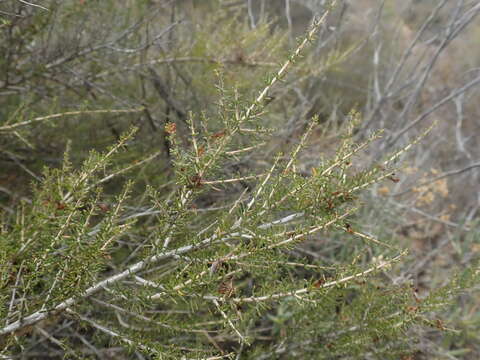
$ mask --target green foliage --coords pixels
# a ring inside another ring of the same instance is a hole
[[[479,268],[469,270],[421,300],[409,281],[391,281],[396,266],[405,259],[407,251],[392,242],[383,241],[362,232],[362,222],[355,212],[362,205],[358,194],[367,187],[386,180],[395,181],[393,165],[416,141],[375,163],[362,161],[365,149],[382,135],[378,132],[357,144],[353,134],[362,120],[360,113],[350,111],[333,156],[321,159],[302,170],[301,158],[322,126],[317,115],[307,120],[303,132],[280,145],[276,136],[282,125],[264,119],[269,108],[272,92],[283,88],[302,65],[301,57],[326,18],[318,19],[276,72],[268,72],[262,85],[257,81],[265,63],[283,53],[282,40],[266,23],[252,31],[229,12],[214,14],[203,30],[198,32],[188,55],[180,48],[174,56],[197,58],[182,71],[186,72],[200,68],[200,75],[178,92],[182,95],[199,93],[198,102],[214,98],[203,110],[196,105],[186,111],[165,93],[161,81],[171,70],[159,74],[152,66],[148,80],[156,92],[144,92],[142,100],[132,94],[146,86],[147,71],[139,71],[140,78],[128,83],[118,76],[124,68],[135,69],[140,62],[111,54],[101,59],[112,64],[111,69],[93,56],[84,62],[83,57],[98,44],[99,55],[105,49],[130,46],[143,38],[136,30],[112,40],[138,14],[118,10],[109,14],[112,18],[121,13],[116,28],[102,27],[95,35],[74,33],[79,23],[97,20],[114,8],[114,1],[91,5],[98,11],[91,20],[85,2],[67,2],[52,9],[62,26],[73,31],[57,34],[53,42],[76,45],[31,71],[31,79],[48,74],[48,70],[64,61],[76,66],[90,78],[106,78],[113,84],[110,96],[131,95],[128,108],[115,110],[107,97],[96,103],[95,96],[73,110],[63,111],[70,98],[59,97],[58,106],[40,99],[12,99],[8,107],[17,110],[0,128],[10,146],[31,142],[36,135],[49,140],[67,134],[61,141],[67,144],[72,132],[88,132],[75,138],[75,151],[67,148],[61,167],[46,167],[33,185],[30,196],[17,205],[10,215],[3,215],[0,240],[0,305],[2,355],[12,356],[35,349],[37,332],[61,348],[64,356],[86,358],[78,339],[92,348],[120,344],[126,349],[125,356],[138,352],[153,359],[204,358],[290,358],[294,356],[323,359],[368,357],[397,359],[416,350],[408,335],[414,325],[439,324],[429,318],[434,310],[474,283]],[[150,117],[156,96],[162,97],[169,115],[150,128],[159,130],[150,139],[144,127],[122,133],[129,125],[127,112]],[[105,141],[106,129],[85,124],[87,116],[98,117],[123,115],[107,138],[115,143],[104,151],[90,151],[79,156],[87,147],[101,147],[95,139],[86,146],[80,141],[94,135]],[[43,29],[52,22],[44,18],[22,34],[47,37]],[[45,126],[48,120],[72,116],[72,122]],[[343,56],[334,52],[327,56],[327,68]],[[50,116],[38,116],[47,105],[59,112]],[[144,150],[156,141],[165,146],[156,152]],[[65,319],[72,323],[64,333],[55,334]],[[254,67],[251,72],[236,72],[236,65]],[[212,29],[225,24],[227,31],[212,35]],[[140,14],[149,4],[145,0],[137,10]],[[145,66],[148,54],[138,56]],[[265,62],[257,67],[257,56]],[[29,102],[41,104],[30,109]],[[94,90],[81,89],[82,95]]]

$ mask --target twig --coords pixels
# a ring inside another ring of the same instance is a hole
[[[404,190],[400,192],[389,195],[389,196],[394,197],[402,196],[403,195],[411,191],[415,188],[419,188],[436,182],[443,179],[451,176],[460,174],[471,170],[480,167],[480,162],[477,162],[460,169],[457,169],[445,172],[431,179],[419,183]]]
[[[17,128],[29,125],[35,123],[66,116],[71,116],[89,114],[119,113],[127,113],[140,112],[145,110],[142,108],[135,109],[117,109],[119,110],[114,109],[94,110],[87,110],[73,111],[48,115],[49,116],[45,116],[34,118],[34,119],[21,122],[10,125],[1,126],[0,131],[10,131]]]
[[[136,345],[144,351],[148,351],[149,352],[158,354],[158,351],[148,346],[141,344],[139,344],[116,332],[103,326],[88,318],[68,308],[65,310],[70,314],[75,316],[88,323],[95,328],[109,335],[120,339],[129,345]]]
[[[451,100],[460,95],[466,92],[467,90],[480,83],[480,76],[469,82],[460,88],[454,90],[447,96],[442,99],[425,111],[409,124],[395,134],[391,136],[391,138],[388,142],[388,146],[391,146],[399,140],[401,136],[411,129],[413,127],[425,119],[435,111],[444,105]]]
[[[280,299],[286,297],[298,295],[302,294],[306,294],[312,291],[312,288],[304,288],[300,289],[282,293],[272,294],[263,296],[255,297],[235,298],[226,300],[219,297],[207,296],[204,297],[209,300],[225,301],[229,301],[233,302],[237,304],[244,303],[254,303],[268,301],[272,301]],[[325,283],[315,288],[316,289],[323,289],[339,285],[348,282],[357,278],[363,277],[373,272],[386,267],[391,266],[395,262],[399,261],[406,253],[406,250],[400,254],[396,256],[388,261],[383,261],[376,265],[364,271],[345,277],[341,279]]]
[[[9,334],[27,326],[32,325],[49,317],[57,313],[61,312],[74,305],[80,300],[88,297],[105,288],[141,271],[148,265],[179,255],[187,253],[191,251],[199,249],[216,242],[216,236],[212,236],[196,245],[190,245],[149,257],[147,259],[140,261],[129,267],[124,271],[107,278],[90,287],[81,294],[77,296],[71,297],[57,305],[48,311],[37,311],[0,329],[0,335],[4,335]]]
[[[48,11],[50,11],[49,9],[40,5],[28,2],[29,1],[21,0],[17,0],[20,2],[26,5],[27,5],[40,8],[41,9]]]
[[[218,310],[224,318],[228,323],[230,327],[231,327],[238,336],[240,338],[240,342],[243,343],[249,343],[247,341],[243,336],[236,328],[230,319],[220,307],[220,306],[217,300],[213,298],[212,302],[214,303]]]

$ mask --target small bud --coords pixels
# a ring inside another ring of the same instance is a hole
[[[211,138],[215,140],[221,138],[225,136],[226,132],[226,130],[222,130],[222,131],[217,132],[211,135]]]
[[[354,233],[354,232],[350,224],[349,223],[345,223],[345,228],[348,233]]]
[[[218,288],[218,292],[228,298],[228,297],[232,297],[234,295],[236,290],[233,284],[233,278],[229,278],[221,283],[220,284]]]
[[[101,203],[97,204],[98,208],[103,212],[108,212],[109,208],[109,205],[104,203]]]
[[[66,204],[61,202],[57,202],[56,205],[57,210],[61,210],[65,209],[66,205]]]
[[[165,132],[170,135],[175,134],[176,132],[176,124],[171,122],[170,122],[165,125]]]
[[[202,187],[201,186],[203,181],[201,177],[199,175],[195,175],[190,178],[191,187],[196,188]]]

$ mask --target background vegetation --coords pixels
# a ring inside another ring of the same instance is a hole
[[[325,1],[219,1],[98,1],[80,0],[29,2],[12,0],[0,2],[0,202],[2,221],[0,236],[0,356],[5,359],[138,359],[163,358],[254,359],[283,358],[476,359],[480,356],[478,283],[479,229],[479,101],[479,1],[337,1],[333,8]]]

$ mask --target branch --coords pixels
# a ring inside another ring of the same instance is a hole
[[[313,289],[309,288],[304,288],[300,289],[287,292],[268,295],[257,297],[252,297],[225,299],[220,297],[206,296],[204,297],[209,300],[226,301],[231,301],[236,304],[245,303],[253,303],[276,300],[286,297],[299,295],[308,293]],[[325,283],[317,288],[315,289],[322,289],[331,287],[339,285],[364,276],[369,274],[377,270],[390,266],[395,262],[399,261],[406,253],[405,251],[388,261],[383,261],[376,265],[364,271],[345,277],[341,279]]]
[[[65,116],[71,116],[87,114],[113,113],[127,113],[140,112],[145,110],[142,108],[138,108],[136,109],[121,109],[117,110],[113,109],[93,110],[87,110],[73,111],[61,113],[53,114],[47,116],[39,117],[29,120],[17,123],[10,125],[0,126],[0,132],[4,131],[8,131],[35,123],[44,121]]]
[[[89,288],[79,295],[71,297],[57,305],[53,309],[45,311],[37,311],[32,314],[14,322],[0,329],[0,336],[9,334],[36,323],[65,310],[79,302],[79,301],[88,297],[105,288],[141,271],[148,265],[173,257],[193,251],[215,243],[216,241],[216,236],[215,235],[195,245],[190,245],[149,257],[129,267],[124,271],[97,283]]]

